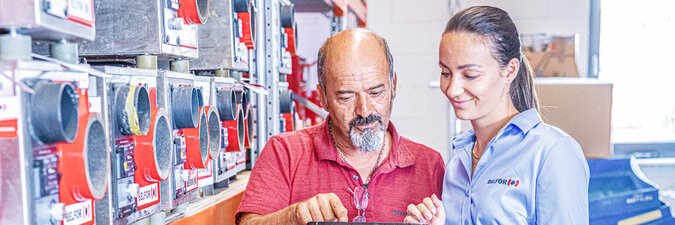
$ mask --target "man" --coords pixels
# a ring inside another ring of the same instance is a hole
[[[337,221],[400,222],[404,219],[407,206],[433,194],[440,196],[444,171],[444,163],[439,153],[425,146],[399,136],[389,119],[396,88],[396,75],[393,71],[392,58],[385,40],[365,29],[349,29],[336,34],[327,40],[319,51],[318,60],[318,73],[319,83],[317,87],[322,105],[329,113],[329,117],[322,124],[295,132],[279,134],[271,138],[263,149],[249,180],[246,191],[236,215],[239,224],[305,224],[311,221]]]

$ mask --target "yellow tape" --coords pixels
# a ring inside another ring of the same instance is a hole
[[[127,114],[128,122],[130,130],[134,135],[142,135],[139,124],[139,119],[137,114],[137,110],[134,103],[134,97],[136,86],[131,86],[127,95],[126,101],[125,104],[125,111]]]
[[[626,225],[641,224],[652,221],[658,219],[662,217],[661,211],[657,209],[657,210],[652,211],[632,217],[622,220],[618,222],[618,225]]]

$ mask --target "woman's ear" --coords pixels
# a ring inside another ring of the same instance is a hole
[[[503,71],[502,75],[506,78],[505,82],[510,84],[516,77],[519,71],[520,67],[520,60],[516,58],[512,58],[508,63]]]

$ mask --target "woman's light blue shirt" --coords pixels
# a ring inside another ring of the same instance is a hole
[[[442,199],[446,212],[446,224],[589,224],[588,199],[589,169],[580,145],[574,139],[558,128],[545,124],[534,108],[515,115],[509,122],[487,145],[475,169],[475,175],[471,177],[472,159],[472,151],[476,138],[474,131],[469,130],[454,138],[452,144],[455,155],[447,165],[444,181]]]

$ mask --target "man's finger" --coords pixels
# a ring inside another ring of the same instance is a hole
[[[326,196],[317,196],[319,208],[325,222],[326,221],[333,221],[336,217],[333,211],[330,201],[330,197]]]
[[[303,203],[297,205],[296,213],[296,217],[299,219],[302,224],[306,224],[312,221],[312,217],[307,207],[307,204]]]
[[[333,194],[334,195],[329,196],[329,202],[333,211],[335,216],[338,218],[339,222],[348,222],[348,212],[346,208],[343,205],[337,195]]]
[[[420,222],[425,222],[425,218],[415,205],[411,204],[407,207],[407,214],[415,218]]]
[[[435,215],[436,213],[436,206],[431,199],[432,198],[427,197],[423,199],[423,204],[425,204],[428,210],[429,209],[431,211],[432,215]]]
[[[324,221],[323,217],[319,208],[318,201],[317,203],[316,199],[312,199],[312,200],[307,202],[309,211],[312,218],[312,221],[316,221],[320,222]]]
[[[432,217],[432,215],[429,209],[428,209],[424,203],[421,203],[417,205],[417,207],[420,212],[423,216],[425,220],[430,220]]]

